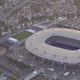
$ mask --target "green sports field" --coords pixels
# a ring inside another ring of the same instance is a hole
[[[28,32],[24,31],[26,32],[22,32],[14,36],[14,38],[15,38],[20,41],[28,37],[34,33]]]

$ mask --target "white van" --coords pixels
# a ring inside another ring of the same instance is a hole
[[[68,76],[70,73],[71,72],[66,72],[65,71],[64,76]]]

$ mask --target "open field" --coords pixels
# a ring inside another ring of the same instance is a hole
[[[20,33],[14,36],[14,38],[15,38],[20,41],[28,37],[34,33],[29,32],[25,32],[27,31]]]

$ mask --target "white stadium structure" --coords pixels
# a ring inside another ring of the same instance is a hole
[[[75,64],[80,64],[80,32],[76,30],[61,28],[55,28],[53,29],[46,29],[38,32],[34,34],[27,39],[25,43],[26,49],[33,54],[38,56],[39,57],[53,61],[62,63]]]

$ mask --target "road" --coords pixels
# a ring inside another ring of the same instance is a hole
[[[31,80],[31,79],[41,73],[39,72],[41,71],[36,71],[36,73],[33,72],[27,75],[24,80]]]
[[[20,66],[16,64],[15,65],[13,61],[12,63],[5,58],[7,57],[0,57],[1,63],[0,61],[0,66],[4,67],[5,68],[13,73],[23,77],[29,73],[33,71],[33,70],[34,69],[25,67],[22,65]]]
[[[9,9],[9,10],[2,14],[0,14],[0,21],[4,21],[5,19],[6,18],[12,14],[17,10],[18,10],[30,2],[30,0],[24,0],[20,3],[19,3],[13,7]]]

